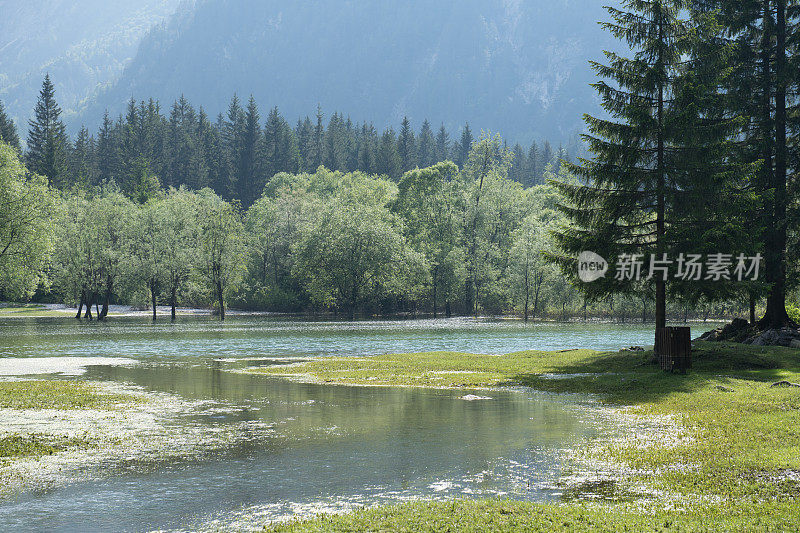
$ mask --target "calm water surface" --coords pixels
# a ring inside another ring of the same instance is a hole
[[[491,400],[465,401],[466,391],[348,387],[297,383],[229,371],[252,365],[274,364],[270,357],[291,358],[446,350],[501,354],[524,349],[562,349],[582,347],[615,350],[625,346],[651,344],[652,326],[596,324],[525,324],[516,321],[471,319],[349,322],[314,322],[280,318],[232,317],[223,324],[206,318],[184,318],[173,324],[137,318],[113,319],[105,324],[79,323],[71,319],[0,319],[0,357],[126,357],[140,362],[131,366],[89,366],[83,378],[135,385],[150,391],[168,393],[208,406],[171,420],[175,427],[189,427],[213,434],[235,428],[239,435],[231,444],[185,460],[136,459],[103,465],[102,479],[73,483],[61,488],[19,494],[0,502],[0,531],[144,531],[156,529],[240,528],[254,527],[274,519],[421,497],[508,496],[521,499],[546,500],[561,497],[558,479],[566,465],[562,451],[599,431],[587,400],[518,390],[479,391]],[[693,336],[715,325],[693,328]]]

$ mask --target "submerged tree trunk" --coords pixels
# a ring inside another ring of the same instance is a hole
[[[174,283],[171,288],[171,320],[174,321],[176,320],[176,315],[177,293],[177,288]]]
[[[433,309],[433,315],[434,319],[437,318],[437,280],[438,266],[433,269],[432,287]]]
[[[89,293],[87,300],[86,310],[85,313],[84,318],[88,318],[90,321],[93,318],[91,308],[94,298],[94,293]]]
[[[220,320],[224,321],[225,317],[224,295],[221,281],[217,279],[216,288],[217,296],[218,300],[220,317]]]
[[[106,316],[107,316],[109,311],[110,299],[113,289],[113,281],[110,275],[107,279],[107,287],[104,300],[102,309],[98,315],[98,320],[105,320]]]
[[[155,283],[151,281],[150,286],[151,299],[152,307],[152,320],[155,322],[157,318],[157,311],[156,307],[157,303],[157,287]]]
[[[80,319],[83,307],[84,306],[85,292],[81,292],[79,303],[76,316],[75,319]]]

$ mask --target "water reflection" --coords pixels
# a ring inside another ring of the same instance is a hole
[[[253,420],[271,425],[275,433],[246,435],[237,443],[202,461],[176,463],[150,468],[140,464],[127,464],[106,480],[77,484],[45,494],[26,494],[0,507],[0,530],[138,530],[154,528],[198,528],[211,519],[225,520],[238,510],[256,507],[259,520],[269,520],[299,505],[369,504],[421,496],[437,497],[510,495],[522,499],[547,499],[555,496],[554,485],[562,468],[560,449],[594,433],[584,421],[580,406],[550,397],[509,391],[480,392],[492,400],[463,401],[464,391],[353,387],[294,383],[280,379],[227,372],[211,365],[178,365],[158,364],[130,367],[90,366],[85,378],[130,383],[192,399],[208,400],[208,410],[186,416],[175,423],[202,425],[212,432],[229,425]]]

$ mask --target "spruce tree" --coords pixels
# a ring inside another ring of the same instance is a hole
[[[460,140],[454,147],[454,161],[461,169],[467,162],[474,138],[468,123],[466,123],[462,132]]]
[[[438,161],[435,160],[435,141],[429,121],[426,118],[423,122],[419,135],[417,143],[417,163],[422,168],[426,168],[431,166]]]
[[[408,117],[404,117],[402,122],[400,134],[398,138],[398,153],[400,158],[402,173],[417,167],[416,145],[413,131]]]
[[[261,196],[265,183],[263,171],[263,152],[262,133],[260,125],[260,117],[254,98],[251,94],[244,119],[240,145],[240,150],[236,168],[237,172],[236,179],[238,198],[241,202],[243,208],[247,208]]]
[[[435,155],[436,163],[450,159],[450,144],[449,135],[443,123],[440,128],[437,134],[435,144]]]
[[[116,178],[118,170],[118,148],[117,143],[114,137],[114,126],[106,109],[103,117],[103,121],[97,137],[97,166],[98,170],[97,179],[98,183],[109,182]]]
[[[401,174],[401,160],[397,148],[396,135],[393,129],[389,128],[383,134],[377,151],[375,167],[377,173],[382,174],[393,180],[398,180]]]
[[[69,155],[69,166],[70,182],[74,184],[77,188],[85,189],[95,182],[94,145],[94,141],[90,136],[87,128],[82,126],[75,141],[74,146]]]
[[[570,170],[585,180],[586,185],[555,182],[569,202],[561,207],[574,225],[557,237],[562,247],[570,256],[563,264],[574,273],[575,259],[580,251],[591,250],[614,262],[621,254],[639,254],[648,259],[652,254],[659,259],[669,252],[687,251],[680,247],[668,249],[667,223],[679,193],[685,201],[686,191],[680,191],[678,179],[682,177],[679,159],[668,156],[676,139],[670,138],[669,125],[676,122],[671,99],[674,95],[674,84],[684,51],[685,25],[679,18],[682,5],[679,0],[625,0],[623,10],[607,7],[613,20],[602,25],[615,36],[627,42],[634,53],[634,58],[627,58],[612,52],[605,52],[609,65],[591,63],[602,79],[593,85],[602,98],[602,105],[613,119],[586,116],[589,133],[584,137],[594,155],[592,160],[584,160],[582,165],[568,165]],[[611,275],[597,282],[580,286],[591,296],[632,290],[635,284]],[[656,329],[666,325],[666,282],[660,273],[654,276],[656,315]],[[545,154],[550,146],[545,143]]]
[[[67,154],[69,142],[64,125],[60,118],[61,110],[55,99],[55,90],[48,73],[44,79],[37,103],[34,110],[35,119],[29,121],[29,132],[27,144],[27,156],[28,168],[33,172],[47,177],[51,183],[57,186],[64,186],[68,164]]]
[[[762,203],[751,218],[751,227],[760,233],[764,255],[764,275],[769,288],[765,316],[758,322],[761,328],[776,328],[792,324],[784,305],[791,279],[788,271],[791,264],[787,259],[789,236],[796,233],[795,216],[790,216],[790,196],[789,177],[797,159],[797,138],[796,129],[798,79],[797,74],[797,31],[800,20],[800,5],[786,0],[744,0],[736,2],[717,0],[695,0],[696,7],[718,13],[726,31],[726,37],[736,44],[736,54],[732,66],[733,73],[727,85],[731,113],[748,119],[741,131],[741,143],[737,144],[737,154],[744,163],[756,163],[761,170],[751,183],[751,190],[756,191]]]
[[[222,164],[222,175],[219,180],[224,183],[226,189],[225,198],[238,198],[238,189],[239,163],[243,148],[243,144],[245,115],[239,102],[238,95],[234,94],[228,108],[226,118],[222,125],[221,132],[223,147],[224,160]]]
[[[539,149],[535,140],[531,145],[528,151],[526,165],[528,176],[528,180],[527,185],[530,186],[542,184]]]
[[[18,151],[21,149],[20,142],[15,124],[6,113],[2,101],[0,101],[0,141],[13,147]]]

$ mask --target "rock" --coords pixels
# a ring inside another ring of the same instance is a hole
[[[792,340],[789,345],[792,348],[800,348],[800,339],[792,339]]]
[[[784,380],[773,383],[770,388],[779,387],[796,387],[800,388],[800,384],[794,383]]]
[[[634,351],[632,352],[644,351],[644,348],[641,346],[631,346],[629,347],[624,349],[624,351]]]
[[[716,388],[718,391],[725,392],[734,392],[734,390],[728,387],[723,386],[721,385],[717,385]]]

